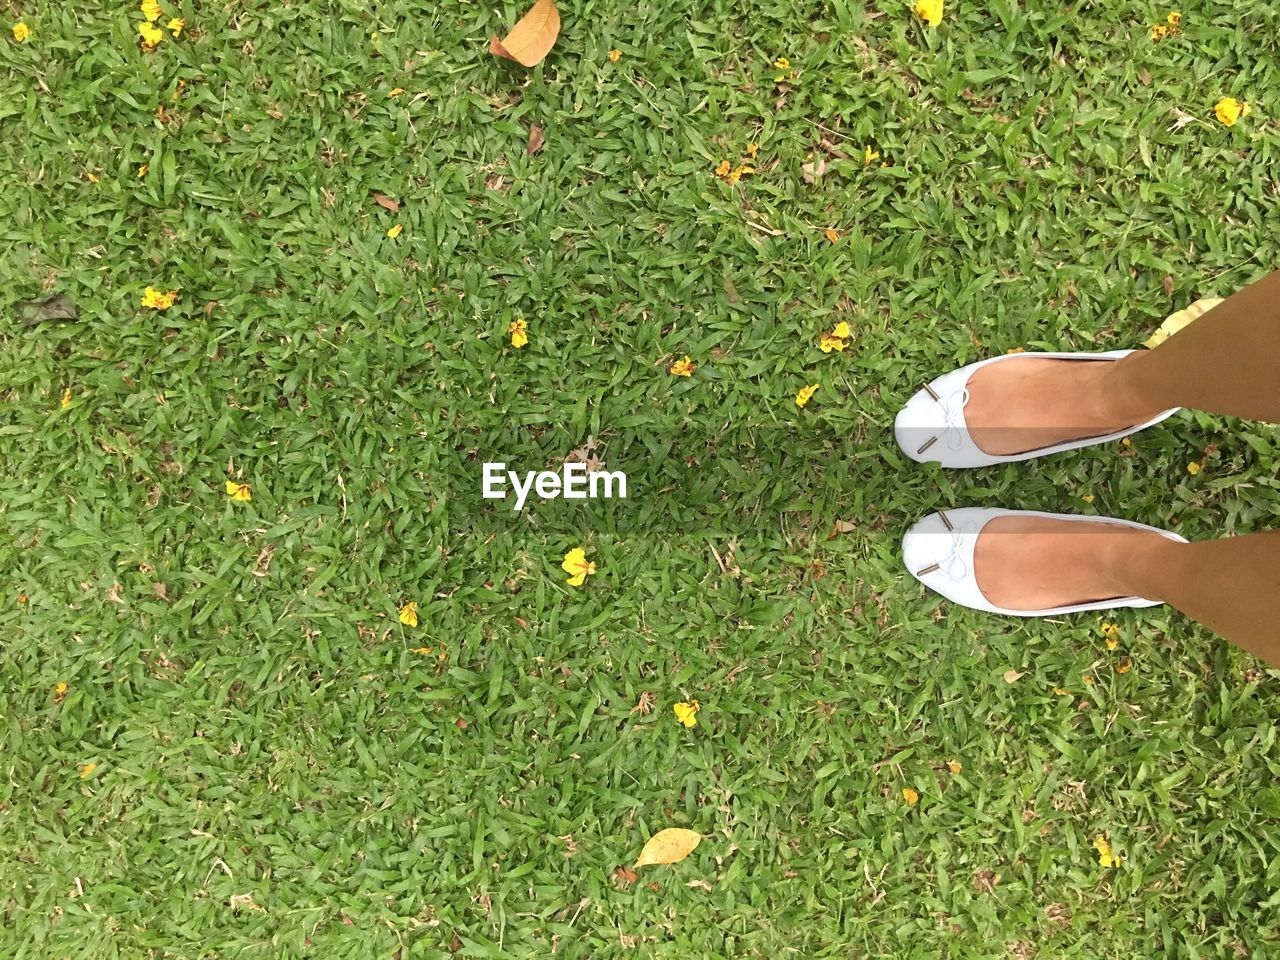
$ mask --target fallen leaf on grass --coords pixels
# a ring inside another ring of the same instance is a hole
[[[400,211],[400,204],[394,199],[384,194],[375,191],[372,196],[376,203],[389,211],[395,213]]]
[[[841,520],[836,520],[833,524],[829,533],[826,539],[830,540],[841,534],[853,532],[857,529],[857,524],[855,521]]]
[[[78,312],[73,302],[65,295],[53,295],[15,304],[15,311],[25,326],[34,326],[44,322],[56,320],[78,320]]]
[[[1012,684],[1026,674],[1011,669],[1004,672],[1002,676],[1004,680],[1007,684]]]
[[[826,157],[820,154],[815,160],[802,165],[802,177],[805,183],[812,185],[826,173]]]
[[[535,123],[531,126],[527,146],[527,155],[532,156],[541,151],[545,143],[545,139],[543,129],[540,125]]]
[[[1153,335],[1144,342],[1145,347],[1152,348],[1157,347],[1171,336],[1183,329],[1205,313],[1223,302],[1222,298],[1204,298],[1194,302],[1184,309],[1167,317]]]
[[[702,835],[696,831],[680,828],[668,828],[659,832],[648,840],[632,869],[650,865],[675,863],[683,860],[696,848],[702,839]]]
[[[527,67],[533,67],[543,60],[556,40],[560,27],[560,17],[553,0],[537,0],[533,7],[516,24],[504,39],[499,41],[496,35],[490,41],[490,52],[499,57],[517,62]]]
[[[615,870],[613,875],[616,883],[622,886],[628,886],[636,882],[637,878],[637,874],[632,870],[624,866],[618,866]]]

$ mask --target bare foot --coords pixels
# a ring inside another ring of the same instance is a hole
[[[975,546],[974,573],[980,590],[990,603],[1012,610],[1037,610],[1134,596],[1131,571],[1149,562],[1151,555],[1176,544],[1160,534],[1112,523],[1068,521],[1038,517],[1017,516],[993,518],[983,527]]]
[[[969,399],[964,412],[966,427],[980,450],[992,455],[1012,455],[1067,442],[1119,432],[1148,421],[1161,412],[1122,396],[1115,383],[1116,360],[1085,361],[1017,357],[983,366],[972,374],[967,385]]]

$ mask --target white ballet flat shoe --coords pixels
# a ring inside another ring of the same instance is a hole
[[[973,468],[1032,459],[1037,457],[1117,440],[1162,421],[1181,408],[1172,408],[1145,422],[1105,436],[1093,436],[1010,455],[993,455],[980,450],[966,427],[964,411],[969,399],[967,384],[975,371],[984,365],[1027,357],[1080,360],[1118,360],[1135,351],[1128,350],[1093,353],[1023,353],[998,356],[959,368],[934,380],[913,396],[899,412],[895,420],[895,436],[900,447],[909,458],[918,462],[937,462],[947,468]]]
[[[1185,539],[1175,533],[1134,522],[1110,518],[984,508],[958,508],[932,514],[922,519],[905,534],[902,546],[904,562],[909,572],[924,585],[955,603],[987,612],[1022,617],[1038,617],[1084,611],[1131,607],[1157,606],[1162,602],[1138,597],[1121,597],[1039,610],[1016,610],[999,607],[987,600],[978,587],[974,566],[975,547],[983,527],[993,518],[1009,516],[1030,516],[1080,522],[1107,523],[1156,532],[1176,542],[1187,543]]]

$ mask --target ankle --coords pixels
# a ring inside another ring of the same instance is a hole
[[[1150,352],[1140,352],[1108,364],[1102,378],[1102,387],[1098,399],[1106,411],[1107,416],[1115,422],[1138,424],[1151,420],[1166,410],[1178,405],[1165,398],[1155,396],[1142,375],[1151,356]]]
[[[1181,556],[1179,550],[1187,545],[1154,532],[1115,538],[1115,540],[1100,558],[1109,575],[1125,595],[1162,601],[1167,574]]]

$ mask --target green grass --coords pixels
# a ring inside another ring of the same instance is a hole
[[[1275,10],[1244,2],[1183,6],[1185,37],[1153,45],[1146,32],[1167,10],[1132,4],[951,4],[941,28],[924,31],[901,2],[563,2],[564,30],[548,61],[531,72],[490,58],[485,43],[522,13],[513,2],[186,4],[187,36],[142,55],[133,7],[38,0],[11,7],[0,52],[0,458],[0,955],[19,958],[768,957],[1000,958],[1269,957],[1280,951],[1280,677],[1166,608],[1120,613],[1121,649],[1108,651],[1094,616],[1022,623],[954,608],[927,594],[898,565],[901,531],[932,508],[973,503],[1124,516],[1204,538],[1269,528],[1280,509],[1277,429],[1187,412],[1133,440],[1024,466],[951,474],[909,464],[892,443],[892,414],[928,375],[1003,350],[1135,347],[1170,312],[1203,295],[1225,295],[1280,263]],[[628,501],[538,504],[520,514],[480,499],[480,461],[551,465],[591,435],[633,483]],[[617,880],[651,832],[687,824],[707,836],[686,862]],[[9,307],[47,292],[74,299],[81,319],[25,328]],[[581,591],[565,586],[559,560],[579,545],[601,566]],[[758,172],[731,187],[711,172],[756,142]],[[846,153],[812,186],[801,175],[823,138]],[[841,318],[855,327],[850,351],[823,356],[816,338]],[[1254,114],[1228,130],[1211,113],[1223,94],[1251,101]],[[164,314],[137,307],[145,285],[182,292]],[[1101,832],[1127,859],[1106,871],[1090,845]],[[517,315],[529,320],[530,346],[513,351],[504,331]],[[676,725],[673,702],[702,702],[696,729]],[[253,483],[252,503],[227,500],[228,476]],[[770,61],[782,54],[799,76],[781,91]],[[664,372],[685,353],[701,366],[688,381]],[[405,600],[421,604],[417,630],[396,621]],[[546,129],[543,152],[524,154],[530,124]],[[21,46],[6,37],[19,14],[34,32]],[[812,381],[823,385],[804,412],[791,399]],[[399,199],[399,215],[373,203],[374,190]],[[889,166],[861,164],[868,143]]]

